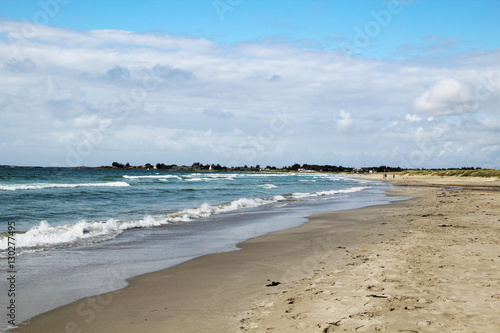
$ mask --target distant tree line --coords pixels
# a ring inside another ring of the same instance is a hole
[[[297,163],[295,164],[287,167],[283,167],[283,169],[290,171],[297,171],[302,170],[313,171],[322,172],[320,171],[327,172],[352,172],[354,168],[350,167],[337,166],[333,165],[326,165],[306,164],[302,164],[302,166]]]
[[[355,168],[331,165],[301,164],[296,163],[291,166],[284,166],[280,168],[268,165],[266,167],[262,167],[258,164],[254,166],[250,166],[246,165],[242,166],[227,167],[219,164],[203,164],[199,162],[196,162],[189,166],[183,165],[158,163],[154,166],[150,163],[146,163],[145,165],[137,166],[131,166],[130,163],[123,164],[118,162],[113,162],[111,166],[113,168],[136,169],[146,169],[169,170],[196,170],[233,171],[300,171],[304,170],[322,172],[320,171],[329,172],[350,172]]]
[[[129,168],[131,167],[129,163],[124,164],[126,165],[117,162],[113,162],[112,165],[113,168]]]
[[[254,166],[250,166],[246,165],[242,166],[227,167],[219,164],[205,164],[198,162],[196,162],[189,166],[185,165],[170,164],[158,163],[155,165],[148,163],[138,166],[131,166],[130,163],[123,164],[118,162],[113,162],[110,168],[131,169],[146,169],[169,170],[196,170],[231,171],[290,171],[294,172],[299,171],[330,172],[359,172],[363,173],[374,172],[380,173],[393,172],[400,172],[406,170],[429,170],[434,171],[457,170],[481,170],[481,167],[461,167],[461,169],[455,168],[427,169],[423,168],[419,169],[404,169],[400,167],[393,167],[385,165],[368,167],[357,168],[332,165],[304,164],[301,165],[297,163],[290,166],[284,166],[280,168],[268,165],[266,167],[262,167],[258,164]]]

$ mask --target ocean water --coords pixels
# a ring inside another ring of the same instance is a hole
[[[126,278],[168,267],[204,254],[236,250],[236,243],[273,231],[297,226],[305,222],[305,217],[316,212],[355,208],[390,201],[381,193],[386,185],[333,174],[303,173],[263,173],[175,172],[152,170],[29,168],[0,167],[0,255],[4,263],[0,293],[6,294],[9,288],[6,279],[9,251],[8,237],[14,223],[15,260],[16,276],[16,322],[19,323],[35,315],[84,297],[124,287]],[[0,329],[6,327],[7,320],[5,306],[1,308]]]

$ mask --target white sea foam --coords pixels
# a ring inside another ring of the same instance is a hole
[[[346,179],[336,175],[330,175],[326,174],[328,175],[318,175],[313,177],[316,179],[325,179],[333,181],[343,180]]]
[[[124,175],[121,177],[128,179],[164,179],[169,178],[182,179],[182,178],[176,175],[146,175],[134,176]]]
[[[202,204],[200,207],[180,210],[170,214],[158,216],[146,216],[142,219],[123,221],[112,219],[105,221],[96,221],[90,222],[82,220],[74,224],[60,225],[51,225],[45,221],[23,233],[16,234],[16,246],[18,254],[27,252],[40,251],[51,248],[77,246],[105,241],[116,237],[128,229],[157,227],[171,223],[182,222],[187,222],[220,214],[235,212],[239,210],[280,203],[280,207],[288,201],[313,197],[334,195],[344,193],[351,193],[363,190],[367,187],[354,187],[342,190],[335,190],[306,193],[294,193],[285,196],[277,195],[266,198],[241,198],[230,202],[217,205]],[[6,235],[0,235],[0,257],[5,257],[8,246]]]
[[[201,181],[208,180],[207,178],[185,178],[186,181]]]
[[[194,173],[189,175],[183,180],[190,181],[205,181],[224,180],[234,180],[237,175],[238,174],[208,174]]]
[[[287,177],[294,176],[297,174],[291,173],[248,173],[243,175],[246,177]]]
[[[326,196],[339,194],[350,193],[358,192],[363,190],[367,188],[365,187],[351,187],[351,188],[339,190],[333,190],[323,191],[308,193],[302,193],[296,192],[291,195],[293,198],[300,199],[311,197]]]
[[[79,183],[75,184],[67,183],[62,184],[54,183],[44,183],[22,184],[0,185],[0,191],[26,190],[34,190],[50,188],[65,188],[88,187],[122,187],[131,186],[126,182],[116,181],[118,182],[89,183]]]
[[[84,221],[80,221],[72,225],[52,226],[45,221],[41,221],[39,225],[33,227],[25,233],[18,233],[16,236],[16,248],[31,248],[56,247],[66,244],[78,244],[82,245],[88,243],[94,243],[97,239],[101,241],[113,238],[121,232],[117,226],[116,220],[111,219],[105,222],[95,222],[91,223]],[[7,246],[7,237],[0,239],[0,249],[6,250]]]
[[[41,221],[38,225],[33,227],[24,233],[17,233],[15,237],[16,243],[17,253],[23,253],[44,250],[50,248],[77,246],[92,244],[112,239],[121,234],[124,230],[136,228],[140,228],[153,227],[162,225],[165,221],[148,216],[140,220],[120,222],[114,219],[110,219],[106,221],[99,221],[89,222],[82,220],[74,224],[58,225],[54,226],[45,221]],[[8,245],[7,237],[0,237],[0,250],[6,250]],[[0,258],[4,255],[0,253]]]
[[[149,215],[139,220],[124,221],[118,223],[117,226],[120,230],[125,230],[139,228],[145,228],[156,227],[164,225],[169,223],[168,219],[164,217],[156,217],[156,218]]]
[[[213,215],[228,213],[247,208],[251,208],[273,203],[287,199],[282,196],[275,196],[270,198],[242,198],[231,202],[213,206],[206,203],[197,208],[187,209],[174,213],[167,217],[168,220],[172,222],[187,222],[196,219],[209,217]]]
[[[215,174],[208,174],[207,177],[214,178],[218,178],[233,179],[239,176],[239,175],[234,173],[228,174],[217,174],[213,173]]]
[[[271,198],[242,198],[231,202],[213,206],[206,203],[197,208],[186,209],[163,216],[147,216],[142,219],[126,221],[118,221],[114,219],[110,219],[106,221],[100,221],[88,222],[83,220],[71,225],[59,225],[53,226],[45,221],[41,221],[39,225],[33,227],[24,233],[18,233],[16,236],[16,246],[19,250],[18,253],[23,253],[50,248],[76,246],[100,242],[114,238],[119,235],[124,231],[129,229],[158,227],[169,223],[178,222],[187,222],[198,219],[231,212],[247,208],[255,207],[280,201],[287,200],[284,196],[275,196]],[[8,247],[7,237],[0,235],[0,250],[6,250]],[[2,258],[5,253],[0,255]]]
[[[277,188],[277,186],[273,184],[265,184],[261,185],[258,185],[258,187],[261,187],[267,189]]]

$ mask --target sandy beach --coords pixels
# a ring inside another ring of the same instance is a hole
[[[18,332],[333,332],[342,331],[375,332],[500,332],[500,181],[494,178],[432,177],[425,176],[395,177],[390,174],[386,181],[396,186],[387,194],[411,199],[380,206],[313,215],[308,222],[297,228],[272,233],[240,244],[240,251],[204,256],[165,270],[133,278],[125,289],[81,300],[38,316],[13,331]],[[367,176],[375,180],[382,180],[382,174]]]

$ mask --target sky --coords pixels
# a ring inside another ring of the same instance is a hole
[[[387,165],[408,168],[432,168],[467,167],[500,168],[500,1],[430,0],[196,0],[94,1],[72,0],[0,0],[0,165],[89,166],[111,165],[114,161],[136,165],[163,163],[167,164],[216,163],[227,166],[254,165],[282,167],[296,163],[340,165],[354,167]]]

